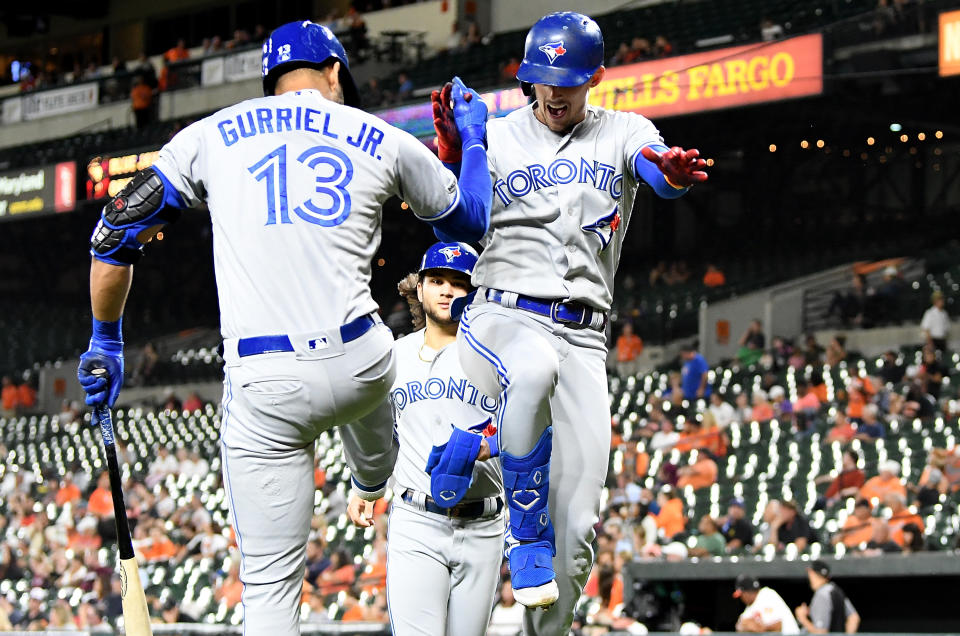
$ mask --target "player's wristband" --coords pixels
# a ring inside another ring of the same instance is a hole
[[[664,173],[663,177],[667,184],[677,190],[685,190],[692,186],[683,186],[677,185],[670,180],[668,176]]]
[[[500,454],[499,439],[499,431],[492,435],[485,438],[489,446],[490,458],[496,457]]]
[[[99,342],[104,343],[119,343],[122,347],[122,316],[117,321],[100,321],[93,317],[93,338]]]
[[[485,135],[485,126],[481,125],[470,125],[459,131],[462,141],[461,147],[464,150],[478,143],[482,145],[486,149],[487,147]]]

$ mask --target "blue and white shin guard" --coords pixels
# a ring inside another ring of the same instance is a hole
[[[531,452],[520,457],[501,451],[501,463],[509,516],[507,555],[509,559],[512,583],[517,600],[528,607],[548,606],[557,600],[558,594],[552,560],[556,552],[554,531],[548,509],[549,473],[552,444],[552,427],[548,427],[544,432]]]

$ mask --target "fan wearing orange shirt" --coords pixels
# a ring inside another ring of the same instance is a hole
[[[97,487],[91,494],[88,501],[87,511],[99,519],[110,518],[114,517],[114,512],[112,494],[109,481],[109,475],[106,471],[100,474],[97,483]]]
[[[58,507],[63,507],[66,503],[71,503],[80,499],[82,495],[79,488],[74,482],[72,473],[66,472],[63,477],[59,488],[55,497],[55,502]]]
[[[644,346],[642,339],[634,333],[633,325],[628,322],[623,325],[621,333],[617,340],[616,346],[617,352],[617,371],[620,376],[624,378],[636,374],[638,370],[637,365],[637,358],[642,353]]]
[[[904,495],[896,492],[888,492],[883,499],[884,504],[889,508],[892,514],[888,521],[888,525],[890,532],[890,538],[903,548],[904,542],[903,528],[909,524],[915,524],[922,532],[925,527],[922,517],[910,511],[906,506],[906,499]]]
[[[714,460],[705,452],[700,452],[694,465],[681,467],[678,471],[678,488],[683,489],[690,485],[695,491],[710,486],[717,482],[718,471],[718,467]]]
[[[703,284],[707,287],[713,288],[722,286],[726,284],[725,275],[718,267],[712,264],[708,264],[703,280]]]
[[[842,542],[847,548],[855,548],[870,541],[872,537],[872,507],[870,501],[866,499],[859,499],[855,505],[854,513],[846,519],[842,528],[833,538],[831,542],[835,545]]]
[[[167,537],[161,525],[157,524],[150,529],[150,544],[142,551],[143,557],[148,563],[165,561],[177,555],[178,550],[177,546]]]
[[[875,498],[880,501],[883,501],[888,493],[894,493],[899,494],[905,498],[906,496],[906,489],[899,477],[901,467],[898,461],[892,460],[887,460],[880,466],[878,475],[869,479],[859,491],[859,498],[864,498],[870,500]]]
[[[676,491],[669,487],[663,487],[657,496],[657,502],[660,508],[658,513],[653,515],[657,528],[663,532],[665,539],[669,540],[685,529],[686,521],[683,511],[683,503]]]

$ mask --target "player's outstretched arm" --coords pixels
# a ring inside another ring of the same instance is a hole
[[[164,225],[176,219],[183,204],[179,195],[159,171],[150,168],[139,173],[105,206],[91,239],[91,263],[90,288],[93,319],[92,335],[88,350],[81,356],[78,371],[78,379],[85,392],[87,405],[115,404],[123,381],[123,358],[122,315],[132,279],[132,267],[139,259],[146,243],[150,242]],[[106,373],[94,373],[102,368]]]
[[[458,181],[459,201],[451,213],[432,223],[436,234],[441,240],[475,242],[482,238],[489,226],[490,210],[492,203],[492,184],[488,168],[486,152],[486,130],[487,108],[477,92],[466,87],[460,79],[455,77],[451,85],[452,115],[460,142],[462,155]],[[452,138],[447,131],[447,139],[443,144],[453,143]],[[435,102],[434,111],[436,116],[438,106]],[[445,91],[441,91],[439,96],[441,100]],[[453,158],[447,154],[446,159]]]
[[[706,181],[708,176],[704,169],[707,163],[699,157],[699,151],[695,149],[688,150],[678,147],[668,148],[660,144],[650,144],[643,147],[636,156],[634,168],[637,175],[645,180],[661,198],[676,198],[686,193],[692,185]]]

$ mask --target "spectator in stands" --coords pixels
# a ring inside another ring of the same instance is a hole
[[[781,386],[777,385],[772,387],[769,392],[772,407],[774,412],[774,416],[782,422],[788,422],[793,420],[793,404],[787,399],[785,389]]]
[[[921,321],[921,327],[926,344],[941,352],[946,350],[950,327],[950,319],[944,308],[945,304],[945,299],[942,291],[938,290],[931,293],[931,306],[925,312]]]
[[[856,450],[849,448],[842,454],[842,468],[835,478],[828,474],[820,476],[815,479],[815,484],[831,483],[823,498],[826,505],[831,506],[848,498],[856,496],[865,482],[865,476],[862,470],[858,468],[859,456]]]
[[[881,556],[884,554],[901,552],[901,547],[895,542],[891,540],[890,530],[886,523],[881,519],[871,519],[871,537],[861,552],[862,556]]]
[[[467,26],[467,31],[465,37],[465,44],[467,50],[474,48],[483,44],[483,37],[480,31],[478,23],[473,20],[469,20]]]
[[[249,45],[251,41],[249,33],[244,29],[235,29],[232,40],[227,43],[227,49],[234,49],[243,48]]]
[[[183,611],[176,599],[170,598],[162,605],[160,612],[160,616],[164,624],[197,623],[196,619]]]
[[[634,333],[633,326],[631,322],[625,322],[622,327],[620,335],[617,340],[616,346],[617,356],[617,373],[621,378],[625,378],[634,375],[638,372],[638,358],[643,350],[643,342],[641,338]]]
[[[506,577],[500,584],[499,600],[494,607],[488,627],[487,633],[491,636],[514,636],[522,630],[524,607],[515,601],[511,581]]]
[[[137,75],[130,93],[131,107],[135,117],[137,130],[141,130],[151,123],[153,111],[153,92],[142,75]]]
[[[655,39],[652,50],[653,57],[662,58],[671,56],[673,53],[673,46],[664,35],[658,35]]]
[[[825,351],[825,364],[833,367],[837,366],[846,359],[847,353],[845,348],[846,340],[846,336],[837,334],[833,337],[829,343]]]
[[[826,440],[827,444],[837,442],[844,444],[853,439],[857,431],[856,427],[852,424],[844,413],[838,410],[835,415],[834,424],[827,433]]]
[[[3,416],[8,417],[13,417],[16,413],[16,409],[19,403],[19,396],[18,389],[9,375],[4,375],[0,381],[2,384],[2,390],[0,390],[0,404],[2,402]]]
[[[176,45],[165,52],[163,56],[166,61],[173,63],[183,61],[189,59],[190,55],[189,50],[187,49],[185,40],[181,38],[177,40]]]
[[[703,279],[703,285],[709,288],[714,288],[722,286],[726,284],[725,274],[715,265],[711,263],[707,265],[706,272]]]
[[[737,415],[736,411],[732,405],[724,400],[718,392],[713,392],[710,397],[710,402],[709,411],[712,415],[717,428],[722,431],[727,430],[733,422],[737,419]]]
[[[759,319],[753,319],[739,340],[739,344],[740,348],[736,355],[736,360],[741,364],[747,366],[756,364],[762,355],[765,348],[765,336],[762,324]]]
[[[56,505],[61,508],[68,503],[78,501],[81,497],[81,491],[74,481],[73,473],[68,471],[61,478],[59,489],[56,494],[55,501]]]
[[[664,416],[659,420],[658,429],[652,436],[650,440],[649,447],[651,451],[662,450],[667,450],[673,447],[679,441],[680,435],[674,428],[673,421],[668,417]]]
[[[947,368],[941,362],[938,358],[936,349],[931,345],[927,345],[923,347],[922,359],[922,363],[919,368],[917,377],[923,384],[925,393],[933,398],[934,401],[940,400],[941,388],[944,376],[949,375]],[[23,401],[21,396],[21,408],[23,405]]]
[[[500,76],[503,81],[508,81],[512,82],[516,80],[516,74],[520,65],[519,59],[515,57],[511,57],[508,62],[504,63],[501,68]]]
[[[397,101],[403,102],[409,100],[413,97],[414,85],[412,81],[404,71],[397,74]]]
[[[225,602],[228,608],[231,609],[241,602],[243,588],[243,584],[240,580],[239,575],[240,566],[239,559],[236,555],[232,555],[230,567],[225,577],[218,579],[215,585],[213,594],[214,598],[217,602]]]
[[[163,480],[169,475],[176,474],[179,469],[179,463],[176,458],[171,454],[165,445],[160,445],[157,449],[157,458],[150,464],[146,480],[146,484],[150,489],[156,484]]]
[[[900,478],[901,467],[899,462],[891,459],[884,462],[880,465],[878,475],[868,480],[860,490],[858,496],[870,500],[884,501],[887,493],[895,493],[906,497],[906,489]]]
[[[685,261],[674,261],[671,264],[667,277],[668,284],[673,285],[681,285],[687,283],[691,275],[691,273]]]
[[[946,491],[946,481],[940,468],[931,464],[926,466],[922,475],[917,485],[907,484],[907,487],[910,492],[915,494],[914,505],[921,509],[935,505],[940,501],[941,497]]]
[[[844,327],[861,326],[864,322],[864,316],[870,292],[864,274],[854,273],[852,280],[851,288],[845,292],[836,291],[827,310],[826,317],[837,315]]]
[[[683,502],[679,497],[677,489],[668,486],[660,489],[656,499],[659,509],[656,513],[650,513],[654,518],[657,528],[663,535],[664,539],[668,541],[684,531],[686,523],[683,506]]]
[[[885,429],[883,423],[880,419],[878,406],[873,403],[863,405],[861,422],[857,427],[857,432],[854,438],[868,442],[874,442],[885,437]]]
[[[629,48],[629,52],[624,58],[623,63],[629,64],[653,58],[652,48],[650,42],[646,38],[638,37],[634,37]]]
[[[865,407],[876,393],[876,389],[868,376],[864,375],[863,377],[852,376],[847,379],[846,384],[847,400],[848,402],[846,412],[847,416],[852,420],[859,423],[863,418],[863,412]]]
[[[322,572],[319,578],[319,593],[325,597],[347,590],[353,584],[356,574],[354,565],[350,557],[344,549],[339,549],[333,552],[330,566]]]
[[[880,377],[885,384],[898,384],[903,380],[905,373],[905,368],[899,360],[896,352],[888,349],[883,356],[883,364],[879,373]]]
[[[660,261],[655,267],[651,269],[648,279],[649,285],[651,287],[656,287],[659,285],[668,285],[673,284],[668,281],[668,269],[666,261]]]
[[[608,61],[607,66],[610,67],[622,65],[627,63],[626,61],[630,53],[630,48],[626,42],[621,42],[615,53],[611,57]]]
[[[909,523],[904,525],[902,529],[903,541],[902,550],[904,554],[909,554],[926,550],[926,548],[923,531],[915,523]]]
[[[202,410],[203,406],[203,401],[197,393],[196,391],[191,391],[183,402],[183,410],[191,412]]]
[[[760,20],[760,31],[762,41],[767,42],[773,41],[781,38],[785,35],[783,28],[780,24],[774,23],[769,17],[765,16]]]
[[[733,497],[728,504],[728,514],[723,520],[720,530],[726,540],[726,552],[735,553],[751,549],[754,543],[754,527],[746,517],[743,499]]]
[[[448,54],[454,54],[462,52],[466,49],[466,41],[464,35],[460,29],[459,25],[456,21],[452,23],[451,32],[446,41],[443,49],[441,52]]]
[[[689,549],[688,553],[690,557],[707,557],[712,556],[717,557],[726,555],[726,542],[724,536],[720,531],[717,521],[708,515],[704,515],[698,524],[699,535],[698,535],[695,547]]]
[[[809,334],[805,337],[803,350],[804,364],[816,367],[822,363],[825,350],[817,341],[814,335]]]
[[[780,502],[779,515],[771,527],[770,543],[777,546],[777,550],[783,550],[788,544],[793,543],[800,552],[804,551],[810,543],[817,542],[817,538],[804,515],[800,512],[798,504],[793,500]]]
[[[890,511],[890,516],[887,520],[891,539],[900,546],[904,546],[904,541],[903,528],[908,524],[915,524],[922,532],[925,527],[922,517],[908,509],[906,505],[906,498],[904,494],[899,492],[889,492],[883,497],[883,502]]]
[[[709,377],[709,366],[704,358],[697,350],[695,343],[689,342],[681,346],[681,357],[683,361],[682,372],[682,390],[684,399],[693,401],[699,398],[708,398],[711,391],[708,381]]]
[[[718,475],[718,468],[716,463],[706,452],[698,451],[696,461],[691,465],[682,467],[678,469],[678,479],[677,484],[678,488],[682,490],[689,486],[695,490],[706,488],[716,483]]]
[[[859,499],[855,505],[853,514],[847,517],[842,528],[832,537],[831,542],[834,546],[841,543],[849,549],[855,548],[868,542],[873,535],[872,518],[872,507],[870,501],[866,499]]]
[[[222,40],[219,35],[214,35],[207,41],[203,48],[203,52],[204,56],[212,55],[223,51],[224,49]]]
[[[773,407],[770,403],[766,392],[759,388],[752,392],[752,400],[750,412],[750,421],[765,422],[774,418],[775,414]]]

